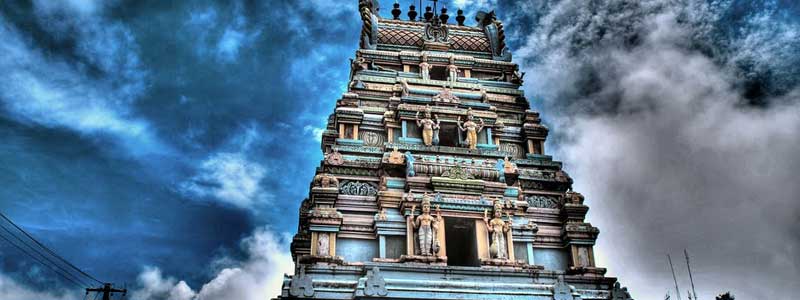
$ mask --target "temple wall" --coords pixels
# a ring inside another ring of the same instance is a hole
[[[536,248],[533,250],[534,256],[534,260],[537,265],[542,265],[547,270],[563,270],[567,269],[568,265],[569,258],[567,252],[563,250],[559,249],[546,249]]]
[[[337,240],[337,255],[341,256],[346,261],[352,262],[369,261],[378,256],[379,258],[377,240],[353,239],[347,239],[341,238]]]

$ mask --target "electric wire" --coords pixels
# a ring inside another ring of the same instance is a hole
[[[34,238],[23,229],[16,224],[1,212],[0,211],[0,216],[31,240],[50,254],[66,264],[81,274],[94,281],[100,284],[103,284],[103,282],[90,275],[74,265],[50,249],[44,245]]]
[[[63,274],[54,268],[37,257],[36,257],[24,250],[24,249],[7,238],[4,235],[0,234],[0,238],[1,238],[28,256],[44,266],[51,270],[62,278],[75,285],[80,288],[83,288],[87,285],[79,283],[75,280],[66,275]]]

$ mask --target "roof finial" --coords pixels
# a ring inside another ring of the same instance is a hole
[[[441,21],[442,24],[446,24],[449,18],[449,15],[447,14],[447,10],[446,6],[443,6],[442,10],[441,8],[441,14],[439,17]]]
[[[425,12],[423,15],[426,22],[431,22],[431,21],[433,18],[434,14],[431,6],[426,6],[425,11]]]
[[[417,13],[415,5],[411,4],[409,7],[409,10],[407,14],[409,18],[410,21],[415,21],[416,19]]]
[[[393,8],[391,12],[392,15],[394,20],[399,20],[399,18],[401,14],[400,5],[398,1],[396,0],[394,4],[393,3]]]
[[[461,9],[460,8],[457,12],[456,20],[459,26],[464,26],[464,22],[466,18],[463,14],[463,10]]]

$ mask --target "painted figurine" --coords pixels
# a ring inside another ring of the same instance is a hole
[[[494,202],[494,209],[493,213],[494,217],[490,220],[488,218],[486,209],[484,212],[484,221],[491,237],[490,248],[490,257],[494,259],[508,259],[507,245],[506,238],[506,234],[510,229],[510,224],[502,219],[502,204],[499,200]]]
[[[474,122],[474,119],[471,108],[467,111],[467,121],[462,124],[460,116],[457,123],[458,127],[461,131],[465,131],[467,135],[467,141],[468,145],[471,150],[477,149],[476,145],[478,140],[477,135],[482,130],[484,126],[484,122],[482,118],[479,118],[480,124]]]
[[[416,117],[416,122],[418,127],[422,128],[423,142],[425,146],[432,146],[433,144],[435,130],[438,130],[440,126],[440,122],[437,116],[433,116],[434,119],[431,119],[431,111],[430,107],[427,107],[425,112],[424,119],[419,119],[419,112],[417,112]],[[438,137],[435,138],[438,140]]]
[[[417,230],[420,253],[423,256],[434,256],[438,253],[439,247],[437,237],[438,222],[441,220],[441,212],[437,209],[438,213],[435,217],[430,214],[430,197],[427,193],[423,195],[422,208],[422,214],[414,218],[414,212],[417,206],[413,206],[411,212],[411,217],[413,220],[413,227]]]
[[[421,63],[419,64],[419,68],[420,74],[423,80],[429,80],[430,78],[429,72],[431,67],[431,65],[427,62],[428,58],[427,53],[423,53],[421,57]]]
[[[449,60],[449,65],[447,66],[448,74],[448,80],[452,82],[456,82],[457,81],[458,73],[458,68],[455,64],[455,60],[454,56],[451,56]]]

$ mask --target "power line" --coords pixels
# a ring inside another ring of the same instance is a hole
[[[48,268],[61,277],[66,280],[70,282],[80,288],[87,286],[85,284],[79,283],[75,280],[63,274],[48,264],[43,262],[43,261],[29,253],[19,246],[4,236],[4,235],[0,234],[0,238],[1,238],[34,260]],[[70,275],[72,274],[67,273]]]
[[[24,230],[18,226],[0,211],[0,216],[13,226],[20,231],[31,240],[42,248],[46,251],[72,268],[81,274],[94,281],[100,284],[103,284],[103,282],[88,274],[65,259],[44,245],[34,238]]]

